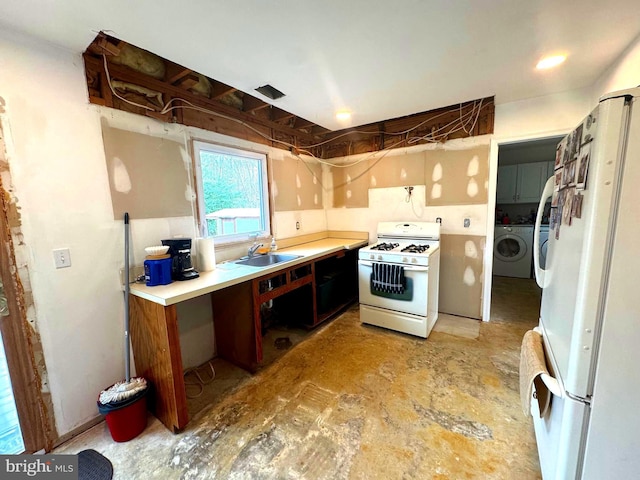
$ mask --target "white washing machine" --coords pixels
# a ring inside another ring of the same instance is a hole
[[[540,230],[539,240],[540,250],[540,266],[543,270],[545,268],[547,255],[547,250],[549,231],[549,225],[541,225]]]
[[[494,249],[494,257],[493,274],[501,276],[524,278],[530,278],[531,274],[533,238],[533,226],[504,225],[495,227]]]

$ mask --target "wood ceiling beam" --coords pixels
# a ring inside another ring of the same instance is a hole
[[[123,41],[118,41],[117,44],[112,43],[106,35],[99,33],[97,40],[90,45],[98,48],[93,49],[96,53],[101,54],[117,56],[119,54],[124,43]]]
[[[274,106],[271,106],[271,120],[277,122],[290,119],[294,117],[295,117],[295,115],[279,108]]]
[[[266,108],[271,105],[255,97],[245,94],[243,98],[243,111],[249,113],[262,109]]]
[[[175,97],[188,99],[189,102],[212,111],[218,113],[244,121],[276,130],[291,136],[297,137],[302,140],[311,141],[315,141],[314,136],[291,128],[281,124],[246,113],[216,101],[192,94],[179,87],[134,71],[128,68],[113,64],[108,65],[109,71],[112,77],[116,77],[124,81],[129,82],[149,88]],[[104,66],[101,59],[95,58],[85,53],[84,58],[86,66],[99,72],[104,71]]]
[[[237,89],[215,80],[209,79],[212,83],[212,87],[211,98],[215,100],[220,98],[226,95],[237,91]]]
[[[312,127],[316,125],[314,122],[312,122],[300,117],[297,117],[294,123],[293,128],[297,129],[304,128]]]
[[[186,76],[192,73],[192,70],[186,68],[174,75],[166,81],[169,82],[167,83],[174,84],[185,77]]]
[[[186,89],[190,89],[191,88],[199,83],[199,78],[194,74],[189,74],[181,79],[178,83],[178,85],[182,88]]]
[[[330,130],[315,124],[312,124],[311,133],[312,136],[323,135],[331,132]]]

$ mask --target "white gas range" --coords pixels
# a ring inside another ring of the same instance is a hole
[[[382,222],[378,224],[376,243],[359,250],[359,289],[360,317],[362,322],[422,337],[427,338],[437,320],[438,311],[439,259],[440,224],[425,222]]]

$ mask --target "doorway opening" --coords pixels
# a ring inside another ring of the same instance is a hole
[[[491,320],[515,322],[537,323],[539,316],[541,296],[541,290],[536,283],[533,271],[533,250],[540,247],[541,263],[545,260],[550,203],[544,207],[540,239],[540,245],[534,245],[534,226],[540,198],[547,179],[553,175],[556,149],[563,136],[557,136],[546,138],[498,145],[498,169],[496,191],[496,205],[493,250],[493,263],[491,297]]]
[[[5,118],[0,114],[0,161],[4,162],[5,169],[0,181],[0,281],[0,343],[2,349],[0,360],[0,454],[31,453],[51,449],[55,435],[53,419],[50,415],[50,398],[46,401],[41,386],[40,371],[44,372],[44,365],[38,370],[34,353],[34,346],[40,347],[39,337],[27,320],[27,305],[25,291],[16,262],[14,240],[16,232],[20,232],[18,208],[13,197],[5,186],[5,180],[10,185],[10,172],[3,132]]]
[[[25,448],[21,430],[10,377],[4,346],[0,333],[0,454],[19,454],[24,452]],[[1,297],[0,298],[0,315],[4,315],[8,314],[8,309],[4,297],[3,290],[0,286]]]

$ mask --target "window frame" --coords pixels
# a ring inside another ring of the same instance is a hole
[[[204,198],[204,192],[202,176],[201,151],[213,152],[256,160],[260,162],[260,185],[262,201],[261,216],[262,230],[226,235],[212,236],[216,245],[221,245],[246,242],[252,240],[255,234],[259,238],[268,238],[271,234],[272,203],[270,196],[269,167],[268,154],[264,152],[225,145],[206,140],[194,139],[192,143],[194,166],[194,174],[196,185],[196,207],[198,230],[200,235],[209,237]]]

